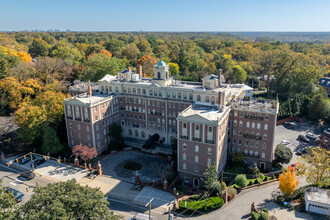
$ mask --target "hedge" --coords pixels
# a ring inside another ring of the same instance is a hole
[[[260,214],[256,212],[252,212],[251,216],[252,218],[252,220],[258,220],[260,218]]]
[[[179,204],[179,210],[186,210],[187,208],[189,209],[185,212],[188,214],[190,214],[197,210],[199,212],[205,212],[214,210],[219,208],[223,206],[224,205],[224,201],[222,198],[218,197],[209,197],[211,198],[206,198],[208,199],[198,201],[192,200],[181,201]],[[186,203],[186,207],[185,205]]]

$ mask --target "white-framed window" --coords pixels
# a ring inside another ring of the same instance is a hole
[[[186,153],[183,153],[182,158],[184,160],[186,160]]]
[[[212,159],[208,158],[207,163],[208,166],[212,165],[211,164],[211,160]]]
[[[256,123],[252,122],[251,127],[252,128],[254,129],[255,128],[255,124]]]
[[[257,141],[255,144],[255,148],[259,148],[259,143]]]
[[[210,132],[211,134],[212,130],[212,126],[208,126],[208,132]]]
[[[240,121],[239,123],[239,127],[243,127],[243,121]]]
[[[196,124],[195,126],[195,130],[198,131],[199,131],[199,125]]]
[[[250,147],[253,147],[254,145],[253,141],[250,142]]]
[[[199,162],[199,158],[196,154],[195,158],[195,162],[198,163]]]
[[[186,163],[183,163],[183,165],[182,169],[185,170],[186,170]]]
[[[264,159],[265,158],[265,154],[266,153],[262,152],[261,157],[262,158]]]
[[[257,157],[259,156],[258,151],[255,151],[254,156]]]
[[[240,129],[238,134],[240,135],[238,136],[242,136],[242,131]]]
[[[185,183],[189,183],[189,177],[188,176],[184,176],[184,181]]]
[[[234,111],[234,117],[237,117],[237,111]]]
[[[233,134],[235,137],[236,133],[236,130],[234,128],[233,130]]]
[[[237,121],[235,119],[233,125],[236,126],[237,126]]]
[[[186,129],[187,127],[187,123],[183,123],[183,128]]]
[[[264,130],[268,130],[268,124],[264,124]]]
[[[199,152],[199,146],[197,144],[195,147],[195,152]]]
[[[269,117],[270,116],[266,114],[265,116],[265,120],[268,121]]]
[[[261,126],[260,123],[257,123],[257,129],[260,129]]]
[[[195,172],[198,173],[199,171],[197,164],[195,167]]]
[[[90,135],[88,133],[87,138],[89,142],[90,139]]]
[[[267,140],[267,134],[264,134],[263,137],[264,140]]]
[[[266,144],[264,143],[263,142],[262,149],[266,149]]]
[[[186,144],[184,142],[182,146],[183,150],[186,150]]]
[[[246,141],[245,146],[249,146],[249,141]]]
[[[246,125],[247,128],[250,128],[250,122],[247,122]]]
[[[208,154],[211,155],[212,154],[212,150],[210,146],[208,149]]]

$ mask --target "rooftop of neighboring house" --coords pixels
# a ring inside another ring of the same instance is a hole
[[[264,113],[276,114],[279,108],[278,103],[275,99],[273,100],[244,100],[240,99],[231,103],[231,105],[232,109],[244,111],[248,111]]]
[[[324,77],[326,78],[321,78],[319,82],[319,85],[324,86],[322,87],[330,88],[330,77]]]
[[[88,82],[81,80],[75,80],[71,86],[69,88],[70,91],[83,91],[81,92],[87,91],[89,85],[92,86],[92,90],[94,90],[94,91],[99,89],[98,85],[94,82]]]
[[[86,104],[90,106],[101,102],[106,101],[113,98],[114,95],[112,94],[108,94],[104,95],[100,94],[97,94],[90,96],[86,93],[76,96],[72,97],[71,97],[64,100],[65,103],[68,103],[74,101],[72,100],[76,100],[78,101],[82,104]]]
[[[191,105],[179,114],[179,118],[184,118],[188,117],[199,116],[206,119],[206,120],[214,122],[218,122],[227,111],[229,111],[230,108],[225,106],[221,106],[208,104],[206,103],[196,102],[195,104]]]
[[[312,187],[308,189],[305,192],[306,199],[309,201],[314,202],[330,205],[330,190],[328,189],[324,189],[316,187]]]

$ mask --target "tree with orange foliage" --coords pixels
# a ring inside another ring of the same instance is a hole
[[[136,64],[138,64],[142,65],[142,70],[146,75],[146,76],[151,78],[154,77],[154,64],[155,66],[157,62],[156,59],[149,55],[145,55],[138,60]]]
[[[99,53],[99,54],[103,54],[107,56],[112,57],[112,54],[108,51],[104,49],[102,49]]]
[[[293,167],[289,166],[286,172],[283,171],[283,173],[279,175],[279,187],[282,192],[287,195],[291,196],[299,184],[299,180],[296,180],[296,175]]]

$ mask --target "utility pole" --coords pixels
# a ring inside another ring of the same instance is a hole
[[[149,220],[151,220],[151,202],[153,201],[153,197],[146,205],[145,207],[149,205]]]
[[[32,172],[34,172],[34,162],[33,161],[32,152],[30,152],[30,158],[31,162]]]

